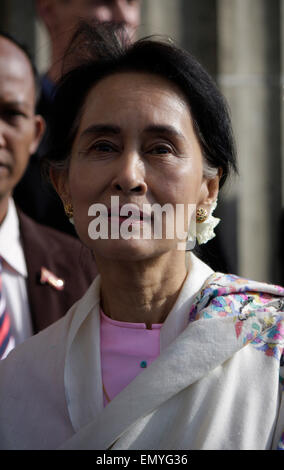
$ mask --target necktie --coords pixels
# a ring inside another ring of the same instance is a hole
[[[0,257],[0,359],[4,359],[7,355],[15,346],[15,342],[14,338],[11,333],[11,328],[10,317],[8,311],[6,307],[6,302],[3,294],[2,283],[2,260]]]

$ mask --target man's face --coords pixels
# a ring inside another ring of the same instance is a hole
[[[55,0],[56,6],[56,14],[58,30],[61,29],[61,33],[73,29],[76,25],[78,19],[95,20],[102,22],[111,22],[117,24],[121,24],[127,31],[131,38],[133,37],[140,21],[140,14],[141,0]]]
[[[33,73],[29,62],[24,53],[15,45],[10,41],[0,36],[0,203],[11,195],[14,188],[21,178],[27,166],[30,155],[35,152],[43,130],[43,119],[39,116],[35,116],[34,110],[35,104],[35,87]]]

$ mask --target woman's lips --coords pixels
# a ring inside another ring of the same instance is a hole
[[[108,218],[111,222],[117,222],[120,224],[126,221],[127,220],[132,224],[141,224],[145,222],[148,222],[152,219],[150,218],[143,218],[143,216],[139,217],[140,218],[134,217],[130,214],[129,216],[124,216],[118,215],[110,214],[109,213]]]
[[[119,209],[119,213],[115,212],[112,212],[110,208],[108,210],[108,217],[110,220],[117,221],[121,223],[127,220],[131,221],[131,223],[140,223],[147,222],[151,221],[151,214],[146,213],[142,211],[137,207],[130,204],[126,204],[125,206],[121,206]],[[124,212],[124,214],[121,213]]]
[[[10,166],[6,164],[0,162],[0,175],[7,175],[5,174],[10,173]]]

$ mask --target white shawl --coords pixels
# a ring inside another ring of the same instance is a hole
[[[100,278],[98,277],[81,300],[73,306],[65,317],[18,348],[0,364],[0,448],[5,449],[162,449],[265,449],[276,448],[281,436],[284,419],[284,408],[281,404],[279,381],[279,361],[263,352],[250,342],[244,343],[244,337],[250,330],[259,328],[261,333],[275,327],[275,312],[283,318],[283,314],[273,306],[257,310],[257,315],[246,319],[246,328],[244,334],[236,335],[236,320],[229,316],[210,316],[208,311],[188,324],[190,310],[193,300],[204,281],[212,272],[208,267],[195,258],[194,268],[186,280],[176,303],[161,330],[161,355],[138,376],[104,409],[101,376],[99,329],[99,300]],[[269,292],[280,295],[278,291],[266,285]],[[206,296],[202,295],[197,305],[201,305]]]

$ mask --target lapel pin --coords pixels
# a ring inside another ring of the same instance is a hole
[[[41,271],[40,282],[42,284],[48,284],[55,288],[57,290],[63,290],[64,288],[64,280],[59,278],[54,274],[50,271],[45,268],[46,267],[41,267]]]

